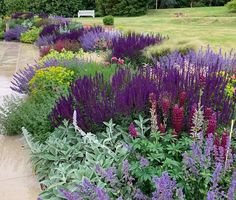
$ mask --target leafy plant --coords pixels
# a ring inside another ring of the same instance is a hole
[[[231,0],[231,1],[226,4],[226,5],[230,12],[236,12],[236,0]]]
[[[27,99],[18,99],[14,97],[12,98],[7,98],[4,103],[0,108],[1,112],[0,117],[1,122],[1,126],[3,130],[6,135],[12,135],[21,134],[21,127],[26,127],[31,133],[34,137],[34,139],[41,142],[45,140],[48,136],[49,132],[53,129],[48,119],[48,117],[55,103],[56,98],[51,96],[46,93],[45,94],[41,93],[41,94],[26,98]]]
[[[20,41],[26,43],[34,43],[37,39],[41,30],[40,28],[33,27],[32,29],[28,31],[23,33],[22,35],[21,33]]]
[[[192,140],[188,137],[184,136],[178,139],[170,132],[164,134],[160,134],[160,132],[152,132],[149,125],[147,125],[148,120],[143,120],[141,117],[139,121],[135,120],[137,135],[129,145],[130,153],[128,159],[130,163],[131,174],[137,179],[137,184],[142,191],[149,194],[152,190],[152,179],[155,175],[159,176],[165,171],[169,173],[171,177],[177,180],[181,179],[183,177],[182,166],[183,168],[182,159],[182,152],[187,151]]]
[[[70,70],[63,67],[57,66],[52,66],[50,67],[37,70],[34,76],[30,81],[29,83],[30,89],[33,95],[42,93],[47,92],[47,93],[55,95],[55,96],[68,93],[68,90],[70,85],[74,79],[74,72]]]
[[[111,166],[115,166],[125,158],[127,152],[123,147],[122,139],[127,138],[127,136],[120,131],[119,127],[114,124],[113,125],[112,120],[106,124],[106,131],[95,135],[91,133],[84,133],[76,124],[76,120],[73,127],[66,122],[52,133],[51,133],[49,138],[46,140],[44,144],[35,143],[33,139],[26,129],[23,129],[23,133],[32,151],[32,161],[40,182],[45,186],[46,190],[41,193],[42,198],[50,199],[55,196],[55,192],[60,188],[74,188],[76,183],[80,182],[85,176],[93,180],[98,180],[94,166],[99,165],[105,168]]]
[[[109,16],[105,16],[103,19],[103,24],[106,25],[114,25],[114,17],[110,15]]]

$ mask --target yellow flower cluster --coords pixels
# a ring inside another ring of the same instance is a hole
[[[60,66],[56,67],[57,66],[53,66],[48,68],[39,69],[29,83],[30,88],[33,94],[38,92],[36,91],[60,92],[62,92],[62,91],[66,92],[74,79],[74,72],[66,68]]]

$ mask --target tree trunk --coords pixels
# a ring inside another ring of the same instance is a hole
[[[190,6],[192,9],[193,5],[193,1],[191,1]]]

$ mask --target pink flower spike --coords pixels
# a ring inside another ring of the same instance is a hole
[[[131,136],[135,138],[138,137],[138,133],[135,128],[134,123],[132,122],[129,127],[128,129]]]

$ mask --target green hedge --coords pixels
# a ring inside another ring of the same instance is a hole
[[[99,13],[100,14],[104,16],[108,15],[121,16],[137,16],[146,14],[148,7],[149,1],[145,0],[128,0],[130,1],[124,0],[96,0],[96,6]]]
[[[95,9],[95,0],[44,0],[0,0],[0,9],[5,6],[7,15],[14,13],[15,12],[22,12],[29,11],[35,13],[45,13],[62,16],[67,17],[73,17],[77,16],[78,11],[82,9]]]

